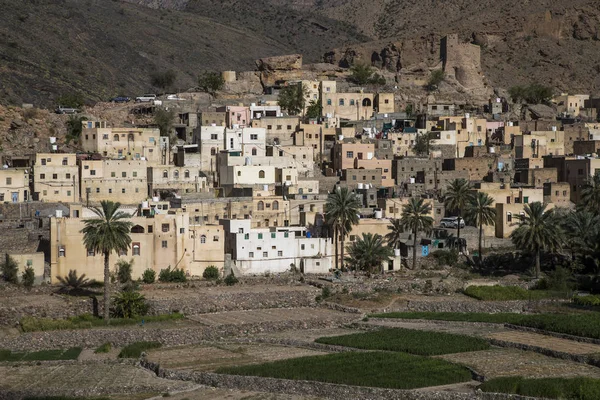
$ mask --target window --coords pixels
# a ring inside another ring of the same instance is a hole
[[[59,257],[65,257],[66,255],[65,247],[63,246],[62,245],[59,249]]]
[[[90,174],[91,176],[95,176],[96,175],[96,171],[94,170],[90,170]]]
[[[169,230],[169,224],[162,224],[162,232],[168,232]]]
[[[301,250],[305,250],[305,244],[301,244]]]
[[[206,242],[206,235],[201,235],[200,239],[200,243],[203,244],[207,243]]]
[[[11,177],[7,177],[6,179],[6,183],[7,185],[11,185],[12,183],[12,179]]]
[[[271,233],[271,238],[274,238],[272,239],[276,238],[276,233],[274,232]]]
[[[507,212],[507,222],[512,222],[512,214],[511,212]]]
[[[127,177],[127,175],[126,171],[122,171],[122,176],[123,178]]]
[[[46,159],[41,159],[41,165],[46,165]]]
[[[247,240],[249,240],[250,236],[249,233],[245,233],[244,235],[244,239]]]
[[[583,169],[578,169],[578,175],[583,175],[584,171],[583,173]]]
[[[71,174],[69,173],[66,174],[66,179],[70,179],[71,178]]]
[[[254,258],[254,252],[249,252],[249,258]]]
[[[168,172],[167,170],[163,170],[163,178],[168,178]]]
[[[179,171],[177,170],[175,170],[173,174],[174,175],[174,179],[179,179]]]
[[[354,99],[350,99],[350,106],[354,106],[355,104],[355,100]]]
[[[138,243],[133,243],[132,248],[132,255],[137,256],[141,255],[140,254],[140,244]]]
[[[46,179],[45,178],[45,174],[40,174],[40,180]]]
[[[219,241],[219,237],[218,235],[214,235],[213,238],[213,242],[217,242]]]
[[[168,246],[168,242],[165,240],[163,240],[161,246],[163,248],[167,248]]]
[[[347,151],[346,158],[354,158],[354,154],[353,151]]]
[[[526,196],[523,198],[523,201],[526,205],[528,202],[528,196]]]
[[[257,154],[257,148],[252,148],[251,154],[253,155],[251,156],[256,156]]]
[[[265,172],[264,170],[260,170],[259,173],[259,179],[264,179],[265,177]]]
[[[216,155],[217,151],[217,149],[213,147],[212,149],[211,147],[211,155]]]
[[[331,99],[327,99],[327,105],[330,106],[332,105],[332,100]]]
[[[58,179],[58,174],[54,174],[51,176],[53,177],[51,178],[55,180]]]
[[[284,232],[284,237],[287,238],[289,237],[289,232]]]
[[[277,200],[275,200],[272,204],[272,209],[275,210],[279,210],[279,204]]]
[[[133,177],[137,177],[137,171],[133,171],[132,174]]]
[[[267,125],[267,129],[270,130],[272,130],[272,125]]]
[[[389,104],[389,99],[385,99],[384,102],[385,104]]]
[[[69,189],[67,192],[67,196],[71,196],[72,193]]]
[[[100,193],[100,188],[96,188],[96,193]]]
[[[126,193],[126,189],[124,188],[122,188],[122,193]]]
[[[263,257],[266,258],[268,257],[268,252],[263,252]]]
[[[287,125],[287,130],[291,130],[292,128],[292,126],[291,125]]]
[[[111,172],[111,177],[116,177],[116,172]]]
[[[283,256],[283,251],[278,251],[277,254],[280,258],[281,257]]]
[[[148,225],[147,228],[147,232],[149,233],[153,233],[153,225]]]
[[[344,106],[345,104],[345,103],[344,99],[339,99],[339,104],[340,106]]]
[[[95,256],[95,251],[92,249],[87,249],[87,255],[88,257],[92,257]]]
[[[349,239],[351,240],[349,241],[353,241],[352,242],[356,240],[356,235],[350,235]]]
[[[567,196],[567,191],[565,191],[567,190],[563,191],[563,196]]]
[[[257,204],[257,210],[260,211],[264,210],[264,203],[263,201],[259,201]]]
[[[185,170],[184,173],[184,177],[186,178],[190,178],[190,174],[189,170]]]
[[[113,193],[112,192],[112,188],[109,188],[108,191],[109,194]]]
[[[250,136],[250,140],[258,140],[258,134],[251,134]],[[277,128],[280,129],[280,128],[281,127]]]
[[[507,196],[506,200],[506,204],[511,204],[511,196]]]
[[[281,130],[282,129],[282,125],[277,125],[277,130]]]

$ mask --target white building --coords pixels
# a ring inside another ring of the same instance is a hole
[[[312,238],[306,231],[304,227],[251,228],[252,220],[222,220],[221,224],[225,226],[226,238],[226,252],[232,255],[234,272],[243,275],[286,272],[291,269],[292,265],[304,273],[326,273],[332,268],[333,256],[333,243],[327,238]]]

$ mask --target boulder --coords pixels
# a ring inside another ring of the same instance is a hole
[[[260,71],[269,71],[294,70],[298,70],[302,68],[302,54],[293,54],[291,55],[277,56],[258,59],[256,62],[257,69]]]

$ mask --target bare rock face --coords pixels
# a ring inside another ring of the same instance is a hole
[[[380,54],[381,62],[381,68],[386,69],[390,71],[395,72],[399,71],[402,67],[401,60],[401,55],[400,51],[394,43],[390,43],[382,50]]]
[[[599,28],[600,22],[596,19],[588,15],[584,14],[580,14],[578,20],[573,25],[573,38],[579,40],[600,40],[600,35]]]
[[[256,62],[256,64],[258,71],[285,71],[298,70],[302,68],[302,54],[293,54],[291,55],[277,56],[258,59]]]
[[[360,58],[358,52],[355,50],[350,48],[346,50],[344,54],[338,63],[340,67],[345,68],[349,68]]]
[[[250,71],[246,72],[240,72],[237,77],[237,80],[232,82],[226,82],[223,88],[219,93],[219,97],[224,98],[235,98],[246,95],[261,95],[263,92],[263,87],[258,72]]]

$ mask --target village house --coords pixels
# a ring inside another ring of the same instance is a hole
[[[333,153],[333,166],[334,170],[339,171],[355,167],[355,159],[361,160],[364,159],[369,160],[374,157],[375,147],[374,143],[358,141],[354,139],[345,139],[347,140],[337,142],[334,144]]]
[[[365,159],[357,158],[355,160],[354,167],[358,169],[370,169],[368,170],[376,169],[380,171],[381,181],[381,187],[393,187],[395,183],[392,174],[392,160],[381,160],[373,157]]]
[[[199,167],[181,167],[174,165],[160,166],[148,167],[147,176],[149,193],[153,195],[161,191],[177,193],[187,193],[208,191],[207,181],[206,177]]]
[[[279,117],[263,117],[259,119],[253,119],[251,125],[254,128],[263,128],[266,132],[265,140],[267,145],[293,145],[294,143],[295,133],[299,124],[299,116],[281,116]]]
[[[202,111],[199,115],[199,121],[201,126],[217,126],[226,127],[226,112],[222,111],[221,112],[215,111]]]
[[[103,200],[107,200],[124,204],[137,204],[144,200],[148,197],[148,186],[147,175],[148,163],[144,160],[80,160],[81,186],[81,191],[80,195],[83,201],[96,203]]]
[[[34,169],[34,190],[33,197],[40,201],[53,202],[76,202],[80,200],[79,181],[79,169],[76,154],[42,153],[37,153]]]
[[[250,125],[251,122],[250,109],[247,107],[241,105],[239,106],[222,106],[216,108],[216,112],[221,113],[225,113],[225,123],[226,127],[230,129],[234,129],[243,128]]]
[[[557,182],[568,182],[570,186],[570,201],[576,204],[581,200],[581,189],[589,180],[594,175],[600,174],[600,158],[590,157],[583,157],[547,156],[544,159],[544,168],[556,168],[558,177]]]
[[[29,183],[30,183],[30,168],[7,168],[0,168],[0,202],[20,203],[23,202],[31,201],[31,196]]]
[[[100,128],[84,129],[81,135],[81,144],[84,151],[87,152],[98,153],[105,157],[113,159],[144,160],[151,165],[169,164],[168,154],[169,150],[168,141],[168,137],[161,138],[159,129],[135,128],[122,127],[124,128]]]
[[[179,208],[188,213],[190,221],[189,223],[195,225],[210,225],[219,224],[220,219],[251,219],[253,211],[253,201],[252,197],[226,197],[216,198],[203,196],[199,194],[184,194],[177,198],[170,198],[170,208]]]
[[[289,201],[281,196],[272,196],[267,193],[258,192],[257,195],[253,199],[252,227],[258,228],[262,227],[267,228],[267,227],[290,226],[290,221],[291,217],[290,212],[290,205]]]

